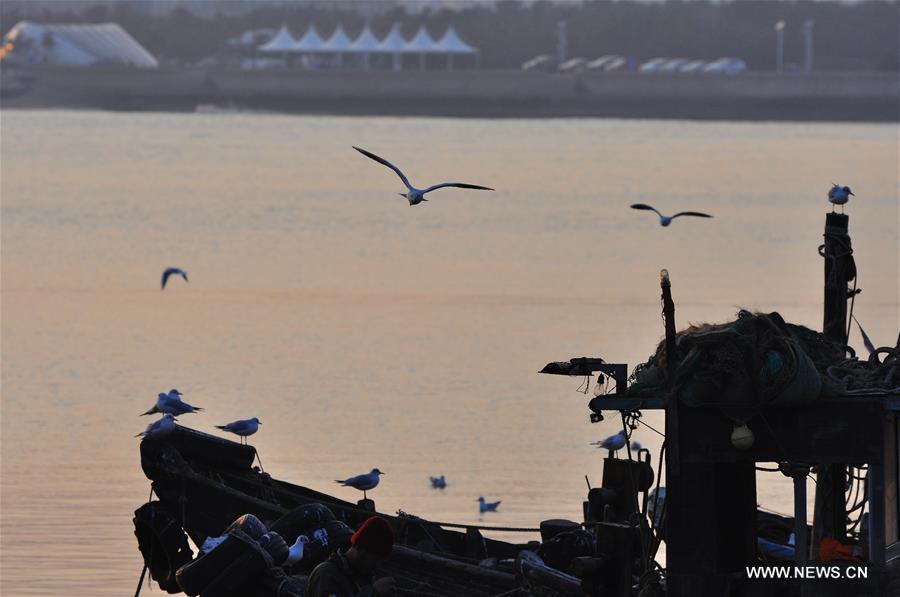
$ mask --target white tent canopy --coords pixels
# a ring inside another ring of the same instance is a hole
[[[424,26],[421,26],[414,37],[404,45],[404,49],[406,52],[415,53],[435,53],[440,52],[435,41],[429,34]]]
[[[325,43],[323,49],[324,51],[341,53],[350,51],[353,45],[352,41],[346,34],[342,26],[343,25],[338,25],[330,37]]]
[[[22,20],[5,35],[5,42],[12,44],[14,48],[10,55],[14,59],[34,64],[38,63],[77,66],[89,66],[111,64],[130,66],[141,68],[158,68],[158,61],[120,26],[115,23],[85,25],[41,24]]]
[[[315,25],[310,25],[305,33],[300,40],[296,42],[293,48],[293,51],[298,52],[319,52],[324,51],[325,42],[316,29]]]
[[[454,27],[451,25],[440,39],[436,43],[436,47],[441,53],[456,54],[472,54],[478,52],[475,48],[461,39],[456,32]]]
[[[388,53],[400,53],[406,51],[407,43],[400,32],[400,28],[399,24],[395,24],[379,45],[379,50]]]
[[[351,46],[351,51],[358,52],[373,53],[379,51],[380,43],[368,26],[366,26]]]
[[[293,51],[297,43],[297,42],[291,34],[287,27],[283,25],[271,40],[258,48],[262,52],[278,52],[280,53]]]

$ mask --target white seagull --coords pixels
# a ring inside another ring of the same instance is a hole
[[[833,186],[828,193],[828,200],[834,205],[841,205],[843,214],[843,205],[848,202],[850,196],[855,196],[848,185],[842,187],[832,182]]]
[[[492,512],[496,512],[501,502],[500,500],[493,502],[486,502],[484,497],[482,496],[478,498],[479,506],[479,513]]]
[[[162,413],[171,414],[175,416],[203,411],[203,408],[193,406],[181,400],[181,393],[177,389],[173,389],[167,394],[159,392],[156,404],[152,408],[141,415],[142,416],[157,413]]]
[[[335,482],[344,486],[348,486],[364,492],[364,499],[366,499],[366,492],[375,488],[379,483],[381,475],[386,474],[377,468],[374,468],[367,474],[358,475],[344,480],[335,480]]]
[[[486,190],[493,191],[494,189],[488,187],[465,183],[453,182],[446,182],[433,185],[425,189],[419,189],[412,186],[408,179],[399,168],[386,160],[368,151],[353,145],[354,149],[373,160],[386,166],[393,170],[400,178],[409,191],[406,193],[400,193],[401,196],[407,198],[410,206],[416,205],[424,201],[429,201],[423,197],[427,193],[445,187],[452,187],[468,189]]]
[[[612,456],[616,452],[624,447],[627,441],[625,431],[623,430],[614,435],[610,436],[599,442],[593,442],[592,445],[609,450],[609,455]]]
[[[299,535],[293,545],[289,549],[288,557],[280,566],[291,566],[299,562],[303,559],[305,542],[308,542],[308,538],[304,535]]]
[[[654,211],[659,217],[661,226],[666,227],[670,225],[674,219],[680,216],[691,216],[707,218],[712,218],[713,216],[701,212],[685,211],[677,213],[670,217],[662,214],[657,210],[651,206],[646,204],[638,203],[630,206],[632,209],[641,210],[647,210]]]
[[[164,289],[170,276],[175,275],[180,275],[187,283],[188,281],[187,273],[183,270],[179,268],[175,267],[170,267],[165,269],[162,275],[161,284],[161,290]]]
[[[246,437],[257,432],[259,425],[261,424],[258,418],[255,417],[247,420],[238,420],[221,426],[217,425],[216,428],[236,434],[242,438],[242,443],[244,442]]]
[[[175,417],[171,414],[165,414],[163,417],[149,424],[145,431],[135,436],[136,437],[153,437],[168,434],[175,430],[176,426]]]
[[[442,475],[438,477],[429,476],[429,478],[433,489],[446,489],[446,482],[445,477],[446,476]]]

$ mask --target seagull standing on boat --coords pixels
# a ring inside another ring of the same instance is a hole
[[[161,290],[165,289],[168,279],[173,275],[180,275],[187,283],[188,281],[187,273],[183,270],[179,268],[175,267],[170,267],[165,269],[162,275],[161,284]]]
[[[364,492],[364,499],[367,499],[366,492],[375,488],[379,483],[381,475],[386,474],[377,468],[373,468],[369,473],[359,475],[343,480],[335,480],[335,482],[344,486],[348,486]]]
[[[690,216],[708,218],[712,218],[713,216],[701,212],[687,211],[679,212],[671,216],[665,216],[651,206],[646,204],[638,203],[630,206],[632,209],[641,210],[647,210],[654,211],[659,217],[661,226],[668,227],[674,219],[680,216]]]
[[[216,428],[236,434],[242,438],[242,443],[246,443],[246,437],[252,435],[257,432],[258,428],[261,424],[258,418],[255,417],[247,420],[238,420],[221,426],[217,425]]]
[[[135,436],[136,437],[154,437],[168,434],[175,430],[176,426],[175,416],[167,413],[161,418],[149,424],[145,431]]]
[[[497,512],[498,507],[501,503],[501,499],[495,502],[486,502],[484,497],[482,496],[478,498],[479,506],[479,512],[483,514],[483,513],[488,512]]]
[[[440,477],[436,477],[430,476],[429,478],[433,489],[446,489],[446,483],[445,476],[441,475]]]
[[[494,189],[488,187],[466,183],[454,182],[445,182],[433,185],[424,189],[419,189],[412,186],[408,179],[400,169],[386,160],[368,151],[353,145],[354,149],[373,160],[388,167],[398,175],[409,192],[399,194],[407,199],[410,206],[416,205],[424,201],[429,201],[423,197],[425,194],[438,189],[446,187],[450,187],[493,191]]]
[[[624,429],[616,434],[608,437],[602,441],[593,443],[599,448],[604,448],[609,450],[609,456],[612,457],[619,450],[625,447],[627,439]]]
[[[193,406],[181,400],[181,393],[177,389],[173,389],[167,394],[159,392],[156,404],[152,408],[141,415],[142,416],[157,413],[161,413],[170,414],[176,416],[198,412],[204,410],[202,408]]]
[[[293,545],[289,549],[288,557],[280,566],[291,566],[299,562],[303,559],[305,543],[308,542],[308,538],[304,535],[299,535]]]
[[[843,214],[843,207],[849,200],[849,196],[855,196],[848,185],[842,187],[836,184],[832,183],[833,185],[828,194],[828,200],[834,205],[841,205]],[[834,206],[833,211],[834,213]]]

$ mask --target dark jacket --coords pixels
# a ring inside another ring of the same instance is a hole
[[[359,574],[352,569],[344,553],[338,551],[333,554],[324,562],[318,565],[313,571],[308,581],[308,597],[369,597],[375,594],[372,588],[373,577]]]

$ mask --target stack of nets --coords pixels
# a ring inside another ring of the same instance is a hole
[[[770,404],[788,406],[808,403],[817,399],[823,391],[823,378],[831,367],[841,362],[847,354],[845,345],[832,342],[819,333],[804,327],[786,323],[778,313],[761,314],[742,310],[734,321],[723,324],[692,326],[678,334],[676,341],[679,359],[670,389],[678,399],[690,406],[751,407]],[[664,376],[667,369],[665,342],[661,342],[650,360],[636,368],[630,393],[639,394],[669,386]]]

